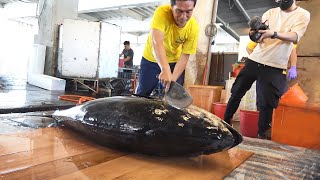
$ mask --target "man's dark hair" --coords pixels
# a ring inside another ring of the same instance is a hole
[[[128,41],[124,41],[124,43],[122,44],[126,45],[130,45],[130,42]]]
[[[171,0],[171,6],[172,6],[176,5],[176,1],[193,1],[194,3],[194,7],[195,7],[197,0]]]

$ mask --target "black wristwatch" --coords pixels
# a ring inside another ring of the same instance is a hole
[[[271,39],[276,39],[278,37],[277,32],[273,32],[275,33],[271,36]]]

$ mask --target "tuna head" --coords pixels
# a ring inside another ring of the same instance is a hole
[[[75,130],[104,145],[122,150],[162,156],[179,156],[203,154],[209,154],[225,150],[238,145],[242,140],[241,135],[231,127],[212,114],[195,106],[191,106],[186,109],[180,110],[172,107],[162,101],[135,97],[111,97],[98,99],[70,109],[56,112],[53,116],[61,120],[62,124]]]

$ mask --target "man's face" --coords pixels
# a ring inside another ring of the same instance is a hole
[[[176,3],[176,5],[172,6],[172,12],[174,19],[175,22],[177,26],[181,28],[185,26],[188,21],[191,17],[193,12],[194,6],[194,1],[181,1],[177,0]]]
[[[130,49],[130,45],[124,45],[124,47],[127,51],[128,50]]]
[[[295,2],[295,0],[275,0],[276,3],[278,3],[281,9],[281,10],[285,11],[289,9]]]

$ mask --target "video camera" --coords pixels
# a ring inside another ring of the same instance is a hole
[[[250,28],[249,35],[250,39],[255,42],[257,42],[260,38],[262,34],[263,33],[257,32],[260,30],[265,30],[269,29],[268,25],[266,25],[266,21],[264,22],[263,23],[261,17],[257,16],[254,17],[250,20],[248,24]]]

